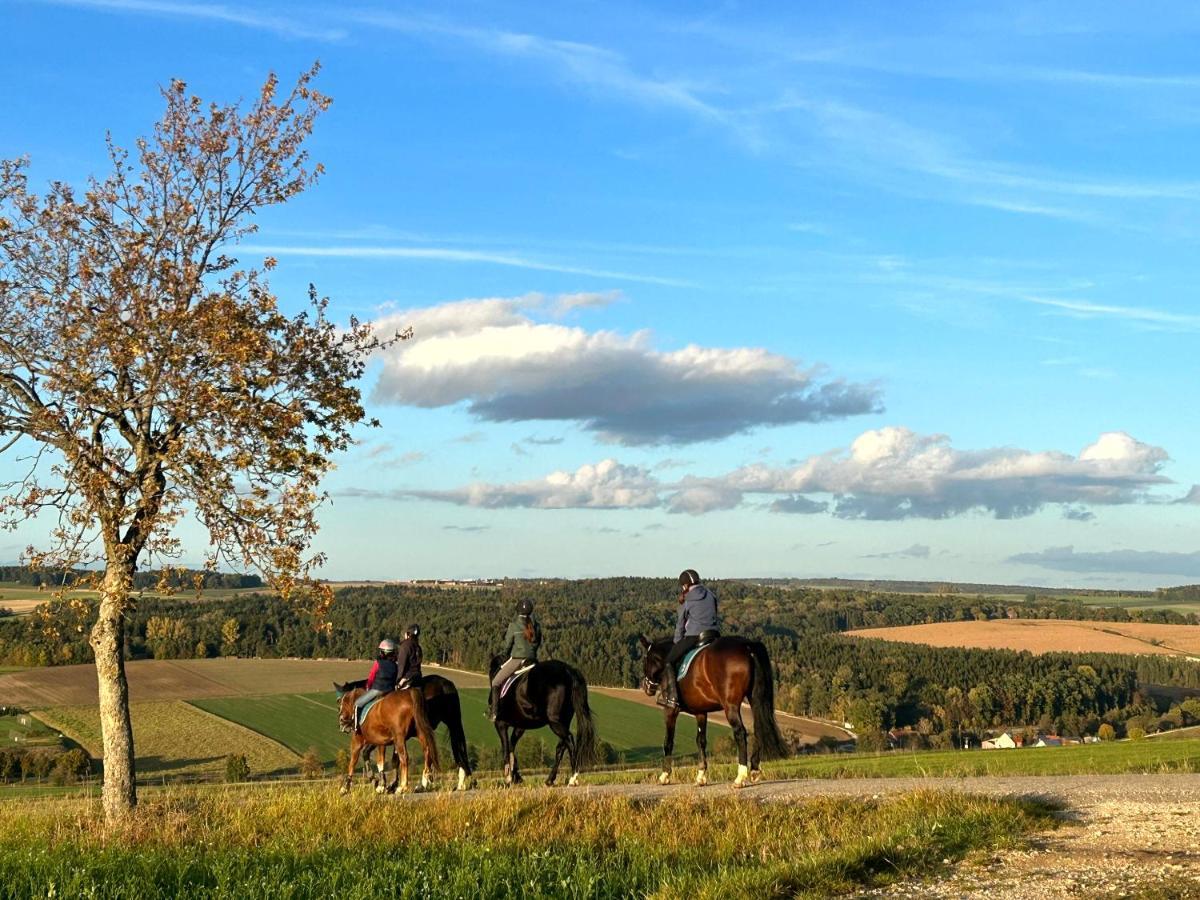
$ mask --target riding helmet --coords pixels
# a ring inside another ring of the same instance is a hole
[[[518,605],[518,613],[523,616],[528,616],[532,614],[533,608],[533,603],[530,599],[526,598],[520,601]]]
[[[681,587],[689,588],[700,583],[700,577],[695,569],[686,569],[679,575],[679,583]]]
[[[419,637],[420,631],[419,625],[415,624],[412,624],[405,629],[405,636],[415,638]]]
[[[378,645],[378,650],[382,653],[391,653],[397,651],[397,645],[393,640],[384,638]]]

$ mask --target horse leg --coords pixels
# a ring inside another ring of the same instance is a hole
[[[510,741],[511,763],[511,768],[509,778],[510,784],[519,784],[523,781],[519,769],[517,754],[517,742],[524,733],[524,729],[513,727]]]
[[[352,783],[353,776],[357,767],[361,753],[363,744],[360,737],[356,735],[352,738],[350,756],[347,774],[345,781],[340,791],[342,795],[349,793]]]
[[[405,738],[401,735],[396,737],[394,742],[395,752],[398,763],[398,786],[394,789],[401,793],[406,793],[408,789],[409,761]]]
[[[466,737],[462,725],[461,712],[446,717],[446,725],[450,734],[452,754],[458,769],[458,781],[455,789],[460,791],[468,788],[467,780],[471,773]]]
[[[664,753],[663,768],[658,780],[660,784],[666,785],[670,782],[672,766],[672,757],[676,724],[679,713],[678,708],[667,707],[664,711],[665,727],[665,736],[663,748]]]
[[[548,726],[559,739],[555,754],[555,759],[545,782],[548,787],[554,785],[564,753],[571,747],[572,738],[568,727],[563,725],[560,721],[551,721]],[[576,778],[574,751],[571,750],[570,757],[572,772],[572,781]]]
[[[749,774],[748,761],[747,730],[742,719],[740,704],[736,705],[730,704],[726,706],[725,713],[733,731],[733,735],[738,753],[738,771],[733,785],[734,789],[744,787]]]
[[[702,787],[708,783],[706,749],[706,736],[707,714],[697,712],[695,716],[697,727],[696,742],[699,755],[699,761],[695,784]]]
[[[510,748],[509,741],[509,729],[507,725],[496,721],[495,727],[498,734],[501,746],[503,762],[503,775],[507,784],[511,784]]]
[[[750,782],[755,785],[762,780],[763,776],[760,766],[761,749],[757,735],[757,730],[758,726],[756,721],[755,726],[755,731],[750,750]]]

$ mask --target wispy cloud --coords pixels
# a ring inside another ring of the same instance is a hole
[[[1026,296],[1021,298],[1030,303],[1060,310],[1067,314],[1082,318],[1105,318],[1137,323],[1152,327],[1191,331],[1200,330],[1200,315],[1181,313],[1150,308],[1103,304],[1080,300],[1070,300],[1032,296]]]
[[[265,245],[246,245],[238,248],[243,252],[275,257],[290,256],[326,258],[375,259],[403,259],[463,263],[488,264],[539,271],[546,271],[675,287],[696,287],[693,283],[681,279],[600,269],[543,261],[517,255],[478,250],[404,246],[354,246],[332,245],[325,246]]]
[[[40,4],[91,9],[115,13],[136,14],[215,21],[270,32],[289,38],[314,40],[326,42],[340,41],[348,35],[344,28],[326,28],[308,25],[296,15],[274,15],[253,11],[247,3],[234,6],[222,4],[175,2],[171,0],[32,0]]]
[[[1101,572],[1134,573],[1192,578],[1200,577],[1200,552],[1144,551],[1125,549],[1089,552],[1075,550],[1073,546],[1049,547],[1041,551],[1017,554],[1008,558],[1007,562],[1025,564],[1060,571],[1091,573]]]

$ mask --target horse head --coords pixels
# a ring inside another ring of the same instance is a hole
[[[657,694],[665,663],[666,656],[672,643],[669,638],[653,641],[644,635],[639,635],[639,644],[644,651],[642,687],[646,694],[650,696]]]
[[[351,688],[350,683],[339,685],[335,681],[334,686],[338,696],[339,726],[343,732],[350,733],[353,729],[354,702],[359,695],[359,691]]]

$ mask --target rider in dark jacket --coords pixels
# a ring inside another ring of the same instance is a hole
[[[399,672],[396,662],[397,645],[390,639],[383,639],[378,646],[377,658],[368,676],[366,683],[367,690],[355,701],[354,726],[356,734],[360,731],[360,718],[362,709],[374,699],[392,691],[396,688]]]
[[[422,675],[421,666],[423,655],[422,649],[419,643],[419,626],[414,624],[407,627],[404,634],[404,639],[400,644],[397,650],[397,665],[399,676],[397,687],[401,689],[416,687],[421,683]]]
[[[536,662],[538,649],[542,641],[541,627],[533,616],[533,605],[531,600],[523,598],[518,605],[517,614],[511,622],[505,635],[505,644],[500,654],[509,657],[493,677],[489,696],[488,715],[490,719],[495,720],[495,710],[499,689],[512,674],[529,663]]]
[[[677,666],[686,653],[698,645],[701,633],[717,630],[719,623],[717,595],[702,583],[695,569],[687,569],[679,575],[680,590],[678,618],[674,636],[674,643],[667,655],[662,676],[662,692],[658,702],[664,706],[679,707],[677,676]]]

